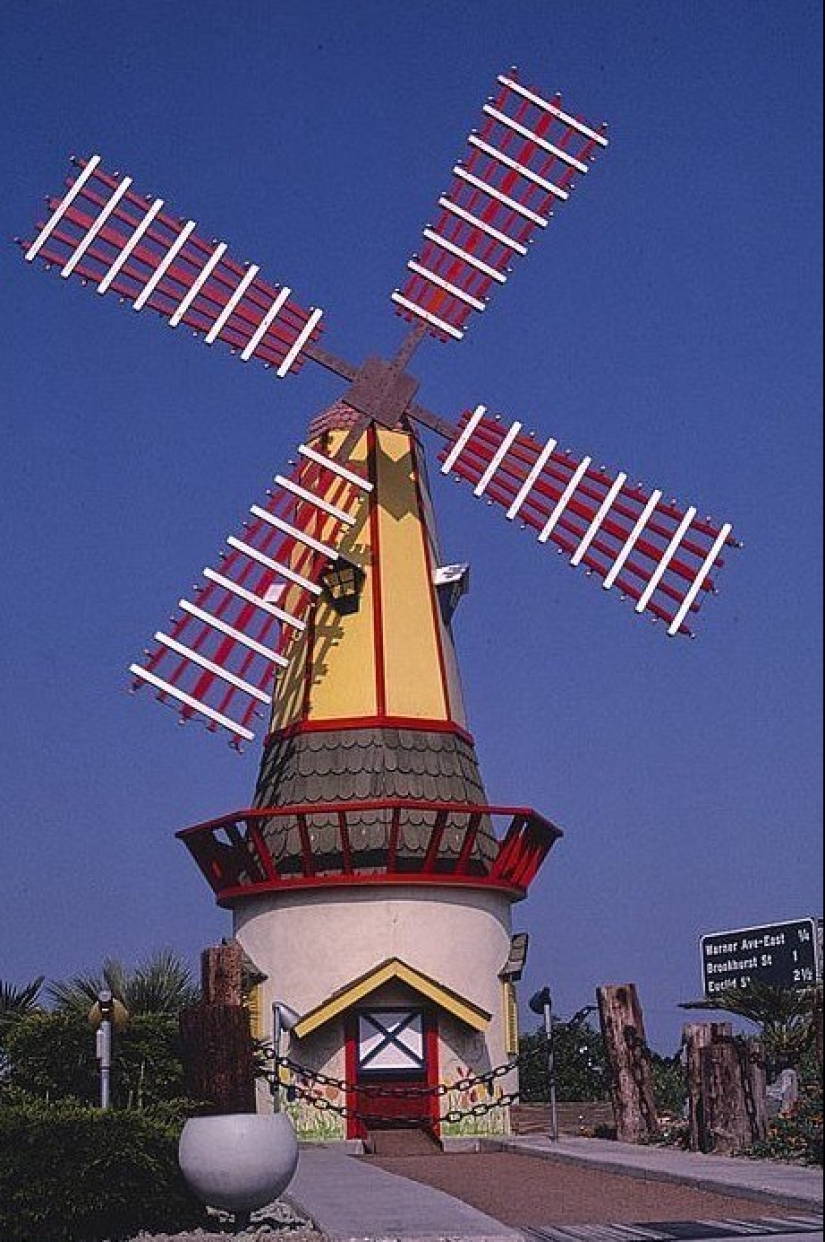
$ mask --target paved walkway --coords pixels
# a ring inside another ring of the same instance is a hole
[[[559,1236],[552,1233],[516,1231],[442,1191],[394,1174],[351,1156],[343,1148],[302,1146],[298,1171],[285,1197],[304,1215],[312,1220],[330,1240],[401,1240],[409,1242],[515,1242],[519,1239]],[[742,1218],[759,1218],[758,1202],[781,1204],[792,1210],[814,1213],[822,1211],[822,1171],[772,1162],[708,1156],[665,1148],[641,1147],[593,1139],[563,1138],[557,1142],[531,1136],[484,1142],[485,1149],[514,1151],[550,1160],[565,1161],[639,1178],[669,1181],[743,1198]],[[596,1227],[589,1226],[588,1237],[600,1236]],[[627,1225],[621,1231],[626,1239],[633,1236]],[[611,1227],[605,1223],[604,1238],[611,1236]],[[568,1227],[566,1236],[572,1239],[578,1235]]]
[[[451,1242],[471,1239],[475,1242],[517,1242],[523,1235],[444,1192],[385,1171],[334,1148],[302,1147],[297,1172],[284,1197],[318,1226],[329,1239],[402,1239],[406,1242],[447,1239]]]
[[[612,1141],[564,1136],[556,1142],[536,1136],[514,1137],[485,1141],[483,1147],[518,1152],[653,1180],[669,1181],[756,1201],[780,1203],[789,1207],[821,1212],[823,1207],[823,1178],[821,1169],[787,1164],[773,1161],[727,1157],[682,1151],[674,1148],[639,1146]]]

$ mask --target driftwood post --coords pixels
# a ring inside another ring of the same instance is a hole
[[[596,992],[605,1047],[611,1074],[611,1093],[618,1140],[631,1143],[639,1143],[659,1132],[649,1051],[647,1047],[642,1011],[634,984],[599,987]]]
[[[763,1141],[767,1138],[768,1128],[767,1103],[767,1082],[766,1065],[762,1041],[756,1037],[750,1037],[745,1042],[747,1063],[746,1074],[746,1089],[751,1126],[751,1141]]]
[[[204,950],[202,957],[202,1002],[182,1010],[180,1017],[180,1032],[187,1091],[190,1097],[207,1103],[214,1114],[251,1113],[256,1112],[253,1048],[247,1011],[243,1005],[242,979],[243,957],[241,948],[236,942]]]
[[[710,1150],[706,1124],[705,1109],[702,1087],[701,1050],[710,1045],[713,1039],[732,1036],[732,1024],[728,1022],[700,1022],[684,1024],[682,1038],[686,1054],[686,1072],[689,1103],[690,1147],[693,1151],[706,1151]]]
[[[738,1039],[728,1035],[720,1035],[700,1050],[701,1080],[707,1149],[723,1156],[747,1150],[755,1140],[766,1136],[766,1110],[764,1102],[764,1068],[759,1041]]]

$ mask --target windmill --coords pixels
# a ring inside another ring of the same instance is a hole
[[[299,1017],[291,1035],[305,1068],[339,1079],[348,1135],[363,1133],[382,1082],[395,1085],[381,1107],[438,1128],[434,1094],[418,1090],[454,1078],[466,1094],[468,1074],[500,1065],[517,1047],[514,986],[524,965],[525,939],[511,934],[510,905],[523,896],[560,830],[528,807],[493,807],[486,797],[464,711],[450,622],[466,584],[466,567],[440,563],[420,429],[441,438],[440,469],[546,545],[665,626],[668,636],[687,635],[726,550],[736,545],[729,523],[721,524],[607,468],[474,406],[452,422],[422,405],[408,364],[425,340],[459,341],[608,143],[606,132],[510,71],[500,74],[404,278],[391,300],[408,328],[395,357],[352,364],[322,346],[322,310],[300,304],[287,285],[267,282],[257,264],[238,261],[225,242],[204,240],[195,221],[171,214],[162,199],[137,192],[130,177],[106,171],[99,156],[77,159],[64,196],[48,200],[49,213],[33,240],[20,242],[26,257],[168,322],[284,377],[313,362],[347,382],[339,400],[316,418],[290,466],[275,477],[193,592],[131,670],[134,690],[148,685],[185,720],[199,719],[240,749],[269,720],[253,807],[179,833],[221,903],[234,911],[235,933],[258,968],[264,1002],[283,998]],[[506,1125],[507,1075],[503,1075],[475,1129]],[[298,1120],[302,1134],[328,1137],[306,1094],[310,1104]]]

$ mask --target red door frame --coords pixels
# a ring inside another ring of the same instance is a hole
[[[416,1078],[415,1083],[433,1089],[439,1084],[439,1046],[437,1009],[427,1006],[361,1005],[348,1011],[344,1016],[345,1052],[345,1077],[349,1087],[346,1094],[347,1108],[356,1112],[363,1112],[366,1096],[354,1088],[359,1085],[358,1066],[358,1015],[372,1008],[403,1012],[418,1008],[422,1015],[425,1069],[422,1077]],[[433,1090],[426,1097],[414,1097],[410,1103],[415,1115],[427,1116],[429,1128],[436,1138],[440,1137],[439,1098]],[[347,1117],[347,1139],[364,1139],[367,1134],[367,1128],[363,1121],[354,1117]],[[363,1077],[362,1081],[377,1085],[402,1086],[409,1080],[389,1075],[383,1080],[376,1074]],[[387,1099],[387,1112],[391,1113],[398,1107],[399,1101]],[[403,1111],[398,1109],[399,1120],[403,1119]]]

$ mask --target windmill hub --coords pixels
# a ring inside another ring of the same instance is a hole
[[[396,361],[386,361],[373,356],[367,359],[356,375],[354,381],[344,395],[344,400],[361,413],[383,426],[390,428],[396,427],[409,408],[420,384],[414,377],[400,367]]]

